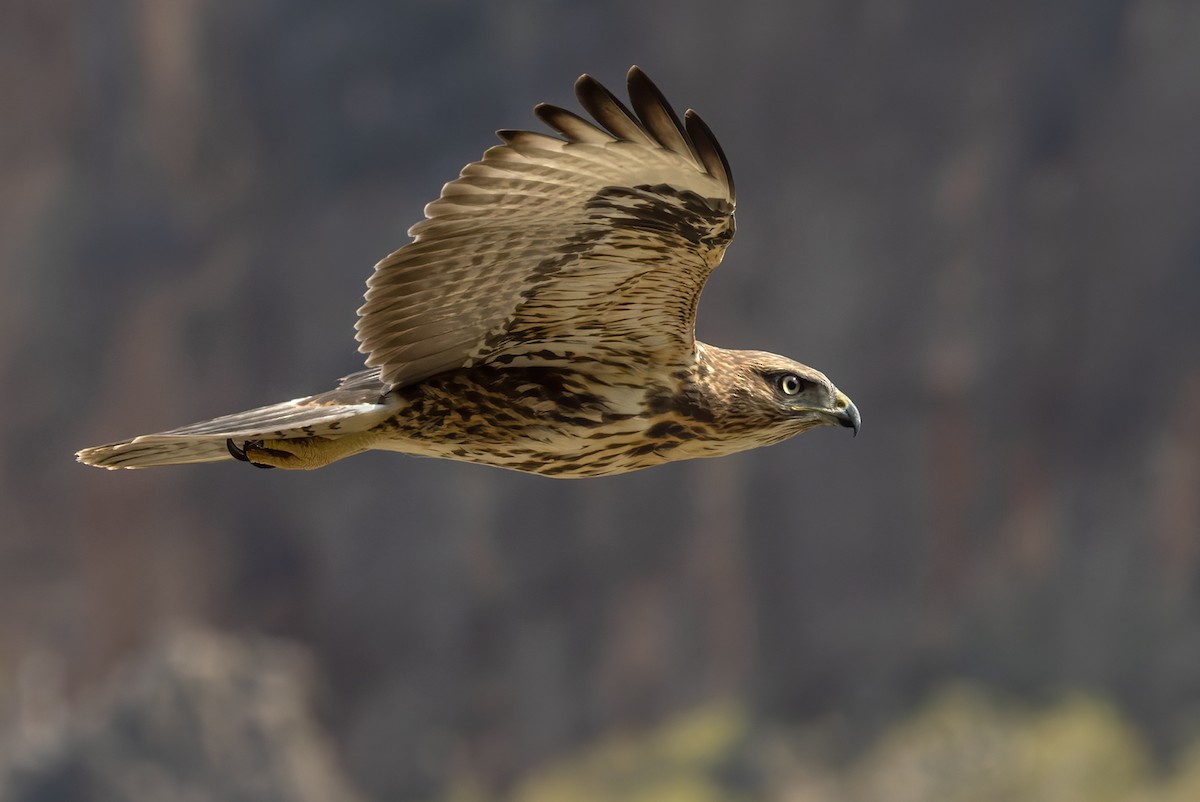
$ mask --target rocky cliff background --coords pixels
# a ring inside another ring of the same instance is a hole
[[[314,2],[8,0],[0,11],[0,753],[0,798],[20,800],[189,799],[637,799],[837,799],[963,798],[961,788],[1065,788],[1105,766],[1121,799],[1197,798],[1200,767],[1200,136],[1200,8],[1187,0],[752,3]],[[504,127],[531,127],[534,102],[572,104],[571,81],[586,70],[615,88],[632,63],[644,67],[679,108],[696,107],[724,143],[739,184],[739,235],[701,303],[699,336],[718,345],[771,349],[824,369],[863,411],[862,436],[827,430],[764,451],[601,480],[568,483],[395,455],[364,455],[307,476],[230,464],[111,474],[73,464],[77,448],[320,390],[358,367],[352,317],[372,263],[400,245],[426,202]]]

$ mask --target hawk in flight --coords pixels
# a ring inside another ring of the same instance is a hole
[[[375,265],[355,329],[367,369],[346,377],[331,391],[77,452],[78,461],[110,470],[237,459],[263,468],[313,469],[372,448],[459,460],[556,477],[588,477],[624,473],[675,460],[717,456],[778,442],[821,425],[860,428],[856,406],[819,371],[772,353],[723,349],[696,341],[693,326],[701,290],[734,235],[734,181],[726,158],[708,126],[690,109],[681,122],[656,86],[635,66],[626,76],[631,108],[586,74],[574,87],[589,120],[557,106],[538,104],[534,113],[559,136],[502,129],[497,144],[446,186],[409,233],[413,240]]]

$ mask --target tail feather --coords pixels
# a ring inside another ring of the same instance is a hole
[[[214,462],[232,459],[224,440],[211,437],[179,437],[164,433],[140,436],[129,441],[82,449],[76,455],[77,460],[82,463],[111,470],[123,468],[143,468],[170,465]]]
[[[381,403],[377,393],[374,402],[338,403],[333,400],[340,392],[336,390],[325,394],[297,399],[221,417],[164,432],[138,436],[130,440],[80,450],[76,455],[78,462],[108,469],[153,467],[167,465],[223,461],[234,459],[227,447],[227,441],[329,437],[365,431],[390,417],[396,410],[395,404]]]

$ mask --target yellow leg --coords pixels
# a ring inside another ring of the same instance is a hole
[[[369,432],[334,438],[315,437],[281,440],[247,441],[241,444],[229,442],[230,453],[235,457],[261,467],[274,467],[291,470],[310,470],[322,467],[338,460],[367,450],[373,438]]]

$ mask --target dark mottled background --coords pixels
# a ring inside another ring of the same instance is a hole
[[[959,799],[951,774],[971,788],[1031,776],[1010,798],[1034,799],[1069,762],[1077,779],[1128,765],[1127,787],[1171,799],[1200,798],[1200,742],[1200,5],[1188,0],[688,2],[315,2],[8,0],[0,11],[0,747],[0,796],[24,802],[169,798],[270,800],[699,799]],[[302,476],[227,464],[112,474],[73,464],[76,448],[322,390],[360,365],[351,328],[370,265],[399,245],[424,204],[504,127],[529,127],[534,102],[572,104],[571,81],[585,70],[614,85],[637,62],[680,108],[696,107],[724,143],[739,184],[739,234],[701,304],[699,336],[720,345],[775,350],[824,369],[863,411],[862,436],[826,429],[768,450],[597,481],[560,482],[444,462],[369,454]],[[996,743],[1028,737],[1046,759],[1004,758]],[[977,762],[953,753],[982,742]]]

